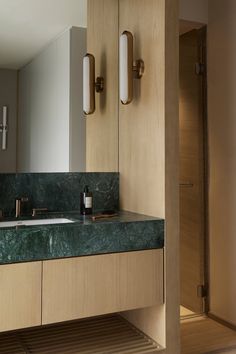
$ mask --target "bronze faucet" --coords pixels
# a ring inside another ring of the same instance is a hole
[[[21,198],[17,198],[15,202],[15,217],[17,218],[21,216],[22,208],[22,203],[27,202],[29,201],[28,197],[23,197]]]
[[[33,208],[32,211],[32,217],[34,217],[38,215],[38,214],[42,214],[48,212],[48,209],[46,208]]]

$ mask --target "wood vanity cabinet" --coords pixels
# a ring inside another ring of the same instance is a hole
[[[4,265],[0,265],[0,332],[22,328],[36,326],[41,324],[41,280],[42,262],[33,262],[29,263],[23,263]]]
[[[44,261],[43,266],[42,305],[42,323],[46,324],[92,316],[150,306],[163,303],[163,250],[150,250],[144,251],[120,253],[55,260]]]
[[[76,319],[156,305],[163,303],[163,249],[110,254],[51,260],[39,262],[20,263],[5,265],[0,265],[0,332]]]

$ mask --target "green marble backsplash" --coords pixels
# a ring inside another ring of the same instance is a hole
[[[21,173],[19,174],[0,174],[0,208],[3,212],[5,216],[14,216],[15,210],[15,199],[19,197],[29,197],[29,202],[27,208],[29,212],[34,208],[48,208],[49,211],[71,211],[80,209],[80,194],[83,190],[86,184],[93,193],[93,211],[98,212],[104,210],[119,210],[119,173]]]

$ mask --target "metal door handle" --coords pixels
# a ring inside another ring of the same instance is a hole
[[[193,187],[194,185],[194,184],[190,182],[185,182],[187,183],[180,183],[180,187]]]

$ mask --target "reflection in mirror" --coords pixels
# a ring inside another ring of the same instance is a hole
[[[0,99],[0,173],[19,172],[85,172],[85,122],[82,104],[82,61],[86,51],[87,0],[0,0]],[[7,150],[2,149],[2,143],[3,135],[1,126],[3,122],[3,106],[7,106]]]

